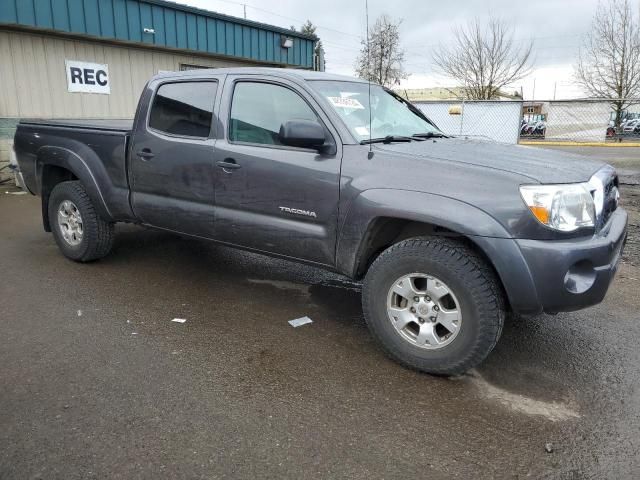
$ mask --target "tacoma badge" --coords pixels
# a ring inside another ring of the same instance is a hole
[[[302,215],[314,218],[317,218],[317,214],[313,211],[303,210],[292,208],[281,206],[278,208],[283,212],[290,213],[298,215]]]

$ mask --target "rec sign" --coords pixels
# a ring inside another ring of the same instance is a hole
[[[65,61],[68,89],[69,92],[97,93],[100,94],[110,94],[110,83],[109,78],[108,65],[69,60]]]

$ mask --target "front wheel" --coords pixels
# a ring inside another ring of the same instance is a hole
[[[49,221],[56,243],[65,256],[75,261],[86,262],[98,259],[107,255],[112,247],[114,235],[114,224],[106,221],[100,217],[84,187],[79,181],[66,181],[58,184],[54,187],[49,197],[48,208]]]
[[[443,375],[459,375],[481,363],[495,346],[500,336],[505,316],[504,298],[494,272],[479,255],[462,242],[438,237],[422,237],[402,241],[385,250],[371,266],[365,278],[363,289],[363,309],[369,329],[388,355],[405,366],[429,373]]]

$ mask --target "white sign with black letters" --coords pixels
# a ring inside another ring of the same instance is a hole
[[[65,60],[66,72],[69,93],[70,92],[95,93],[102,94],[110,94],[110,85],[108,65],[85,62],[81,61]]]

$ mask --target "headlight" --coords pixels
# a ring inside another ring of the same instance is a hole
[[[539,222],[558,231],[570,232],[583,227],[593,227],[595,223],[595,208],[594,201],[587,184],[579,184],[541,185],[528,185],[520,187],[520,193],[525,203]]]

